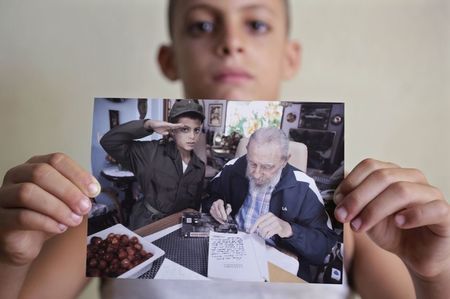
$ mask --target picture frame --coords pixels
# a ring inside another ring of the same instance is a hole
[[[163,120],[167,122],[168,120],[169,122],[169,115],[172,104],[171,106],[171,100],[169,99],[163,99]]]
[[[120,123],[119,115],[119,111],[117,110],[109,110],[109,117],[110,129],[111,129],[119,125]]]
[[[210,104],[208,107],[208,126],[211,127],[220,127],[222,126],[223,112],[223,104]]]

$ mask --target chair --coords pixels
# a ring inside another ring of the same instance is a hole
[[[199,158],[199,159],[205,163],[205,177],[208,178],[212,178],[220,171],[207,164],[207,153],[206,138],[206,134],[202,132],[200,134],[198,142],[195,144],[194,148],[194,152]]]
[[[304,172],[306,172],[307,166],[307,161],[308,151],[306,145],[302,143],[293,141],[289,141],[289,148],[290,158],[288,161],[290,164]],[[246,154],[249,138],[243,136],[240,140],[236,150],[235,158],[238,158]]]

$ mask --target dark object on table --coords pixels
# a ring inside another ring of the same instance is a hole
[[[208,237],[210,231],[220,232],[225,233],[237,233],[238,229],[236,224],[232,217],[229,217],[226,223],[221,224],[214,219],[210,214],[197,212],[184,212],[182,216],[182,226],[181,233],[183,237]]]
[[[144,250],[142,245],[136,237],[130,237],[124,234],[118,234],[110,233],[105,240],[96,236],[92,237],[87,247],[86,275],[89,277],[117,277],[143,262],[153,256],[153,254]]]

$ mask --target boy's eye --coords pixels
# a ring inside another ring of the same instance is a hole
[[[196,128],[195,127],[194,132],[196,135],[200,133],[200,128]]]
[[[188,133],[190,130],[191,129],[187,127],[183,127],[182,129],[181,127],[181,132],[184,133]]]
[[[214,23],[209,21],[200,21],[192,24],[188,27],[188,31],[192,34],[199,34],[206,33],[210,33],[214,31]]]
[[[253,20],[253,21],[248,22],[248,25],[251,30],[257,33],[265,33],[269,31],[270,29],[269,25],[265,22],[257,20]]]

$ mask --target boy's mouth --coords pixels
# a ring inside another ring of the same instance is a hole
[[[251,75],[247,72],[242,70],[236,69],[225,69],[218,72],[213,75],[213,80],[218,83],[242,83],[253,79],[253,76]]]

